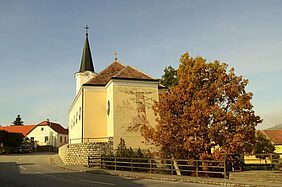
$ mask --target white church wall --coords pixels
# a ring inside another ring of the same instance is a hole
[[[106,98],[107,113],[107,136],[109,137],[113,137],[114,135],[114,115],[113,108],[114,104],[113,93],[113,83],[114,82],[110,81],[111,82],[106,85],[107,99]]]
[[[84,114],[85,118],[84,119],[84,126],[83,128],[85,129],[84,134],[84,138],[103,138],[107,137],[107,127],[106,106],[106,98],[107,96],[105,87],[96,87],[86,86],[84,87],[85,91],[85,96],[84,105],[85,109]]]
[[[82,125],[83,117],[82,98],[82,90],[80,90],[75,99],[70,109],[69,110],[69,143],[81,143],[82,133]]]

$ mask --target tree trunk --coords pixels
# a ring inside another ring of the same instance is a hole
[[[176,174],[180,176],[181,174],[181,172],[178,166],[176,159],[175,160],[174,156],[172,156],[173,165],[175,169],[176,173]]]

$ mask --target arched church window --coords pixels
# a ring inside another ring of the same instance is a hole
[[[79,121],[81,118],[81,106],[79,109]]]
[[[107,104],[107,115],[111,114],[110,113],[110,101],[108,99]]]

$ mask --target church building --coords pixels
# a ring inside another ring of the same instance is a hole
[[[154,126],[156,124],[154,112],[152,108],[153,103],[159,99],[159,92],[164,88],[159,84],[159,80],[152,77],[130,66],[120,63],[117,56],[111,64],[99,73],[95,72],[88,37],[88,33],[86,33],[85,41],[83,51],[82,58],[79,71],[75,74],[76,84],[76,95],[70,108],[68,113],[69,117],[69,143],[83,143],[99,141],[112,141],[115,149],[120,142],[120,138],[124,139],[127,147],[138,148],[144,149],[150,147],[144,143],[144,138],[142,137],[139,129],[142,122],[147,121],[149,125]]]

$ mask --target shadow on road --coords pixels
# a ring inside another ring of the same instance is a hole
[[[43,167],[41,172],[40,168],[33,171],[32,166],[34,163],[17,164],[17,162],[7,162],[0,160],[0,186],[3,187],[58,187],[72,187],[89,186],[102,187],[111,186],[132,187],[130,186],[142,187],[145,185],[138,183],[138,179],[131,179],[122,177],[106,175],[109,173],[103,172],[104,175],[82,172],[77,172],[65,170],[63,173],[61,169],[60,172],[45,172]]]

